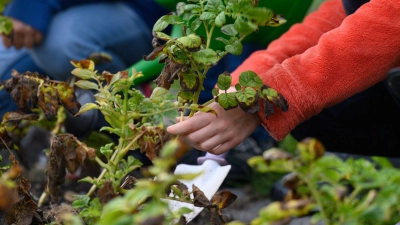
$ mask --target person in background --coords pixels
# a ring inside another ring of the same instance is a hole
[[[231,72],[235,70],[249,55],[258,50],[263,49],[272,41],[278,38],[294,24],[301,22],[308,12],[313,2],[312,0],[272,0],[268,1],[260,1],[258,6],[269,8],[276,13],[284,15],[287,21],[286,24],[276,27],[260,27],[260,30],[248,36],[243,42],[243,53],[237,56],[229,54],[222,59],[208,71],[207,76],[203,85],[204,89],[201,93],[199,99],[199,103],[204,103],[213,98],[211,91],[215,86],[219,75],[226,71]],[[245,162],[250,156],[259,155],[265,150],[276,145],[275,141],[270,137],[268,133],[262,126],[258,126],[252,133],[237,146],[232,149],[226,157],[232,168],[226,180],[231,183],[241,183],[249,179],[252,170]],[[141,61],[131,66],[136,70],[143,72],[144,76],[135,80],[135,84],[147,82],[159,75],[162,68],[163,64],[157,64],[157,60],[152,61]],[[189,151],[180,161],[180,163],[191,164],[197,164],[198,151]],[[157,0],[158,3],[174,11],[175,6],[178,1],[170,0]],[[218,50],[223,50],[224,46],[221,41],[212,42],[211,48]],[[197,33],[201,36],[205,36],[205,32],[200,27]],[[212,36],[222,34],[216,28],[213,32],[218,32]],[[174,28],[172,36],[176,36]],[[176,35],[179,36],[179,28]]]
[[[81,60],[96,55],[106,54],[111,56],[111,61],[104,61],[95,65],[98,71],[106,70],[112,72],[122,71],[139,60],[145,54],[151,51],[152,29],[154,23],[163,15],[170,12],[152,0],[141,1],[137,0],[124,1],[102,0],[14,0],[5,8],[4,15],[10,17],[13,24],[13,32],[8,36],[2,35],[0,46],[0,80],[3,82],[11,77],[12,68],[21,73],[28,71],[35,72],[45,75],[54,80],[65,81],[71,76],[72,66],[69,60]],[[0,118],[8,111],[16,110],[17,106],[6,91],[2,90],[0,94]]]
[[[328,0],[321,5],[319,10],[307,16],[303,23],[292,26],[290,30],[269,45],[267,49],[255,52],[232,73],[232,85],[236,85],[240,73],[249,70],[256,72],[265,84],[277,90],[287,100],[289,107],[287,112],[283,112],[278,109],[267,120],[264,114],[245,114],[239,107],[225,112],[216,102],[211,105],[219,116],[199,112],[193,117],[167,128],[169,133],[179,135],[198,149],[216,154],[222,154],[240,143],[253,132],[258,125],[262,124],[274,139],[281,140],[290,133],[298,140],[308,137],[315,137],[321,140],[328,151],[341,152],[366,155],[374,155],[394,157],[400,155],[400,124],[399,109],[385,83],[386,74],[390,69],[400,66],[400,23],[395,23],[400,15],[400,6],[396,0]]]

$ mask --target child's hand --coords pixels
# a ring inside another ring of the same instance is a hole
[[[212,108],[217,112],[218,117],[213,114],[199,112],[195,114],[195,116],[184,121],[168,127],[167,131],[172,134],[181,136],[185,140],[189,142],[194,148],[212,153],[218,155],[223,153],[238,145],[247,137],[252,133],[261,122],[261,120],[257,114],[245,114],[239,107],[226,111],[217,103],[213,103],[208,106]]]
[[[10,18],[12,22],[13,26],[13,29],[11,34],[6,36],[2,34],[3,45],[7,48],[13,46],[17,49],[19,49],[23,47],[27,48],[31,48],[42,43],[43,37],[42,33],[35,29],[29,25],[22,22],[18,20]]]

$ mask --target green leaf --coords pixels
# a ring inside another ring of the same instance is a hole
[[[94,79],[96,78],[96,73],[93,71],[86,69],[79,68],[75,68],[71,73],[76,76],[80,78],[85,80]]]
[[[210,49],[202,49],[202,50],[195,52],[192,55],[193,58],[197,63],[202,64],[208,66],[214,65],[218,62],[219,58],[217,54],[214,50]]]
[[[179,16],[183,15],[185,11],[185,7],[186,3],[182,2],[178,2],[176,6],[176,10],[177,16]]]
[[[181,44],[185,47],[192,48],[196,48],[200,47],[200,46],[202,42],[200,37],[194,34],[189,34],[191,35],[180,37],[175,41]]]
[[[164,16],[159,19],[157,21],[154,25],[153,27],[153,31],[157,32],[161,32],[162,31],[167,27],[168,27],[169,23],[168,24],[165,20],[164,22],[164,17],[167,17],[165,16]]]
[[[235,87],[236,92],[237,91],[241,91],[242,90],[242,86],[240,84],[236,84]]]
[[[83,178],[78,181],[79,182],[85,182],[93,184],[96,184],[97,182],[97,180],[92,178],[93,177],[88,177],[90,176]]]
[[[393,168],[393,166],[389,159],[385,157],[371,156],[373,157],[371,157],[373,161],[377,163],[381,168]]]
[[[215,22],[216,26],[221,27],[226,23],[225,12],[220,12],[216,18],[215,17]]]
[[[214,12],[223,11],[224,9],[224,7],[221,0],[208,0],[206,6],[205,5],[205,10]]]
[[[216,97],[216,102],[217,102],[226,110],[232,109],[237,107],[238,105],[237,98],[236,100],[235,93],[223,93]]]
[[[230,43],[229,42],[227,39],[221,37],[217,37],[214,39],[222,42],[226,45]]]
[[[278,93],[275,89],[271,88],[266,88],[262,90],[262,95],[263,93],[264,97],[269,97],[267,96],[272,97],[278,97]]]
[[[228,44],[225,46],[225,50],[230,53],[234,55],[239,55],[241,54],[243,50],[243,46],[241,42],[235,37],[231,37]]]
[[[82,106],[77,114],[74,115],[76,116],[81,115],[81,114],[90,110],[98,109],[100,107],[97,104],[93,103],[86,103],[86,104]]]
[[[267,25],[272,27],[276,27],[284,24],[287,22],[285,18],[284,19],[283,15],[279,15],[279,14],[275,16],[269,21],[269,23]]]
[[[214,20],[216,18],[216,14],[211,12],[204,12],[200,15],[199,19],[200,17],[200,20],[204,21],[205,20]]]
[[[100,87],[96,84],[90,81],[84,80],[80,80],[74,83],[74,84],[79,87],[83,89],[91,89],[98,90],[99,88]]]
[[[160,40],[161,39],[165,41],[168,41],[172,39],[170,36],[165,33],[161,32],[156,32],[156,38],[157,36]]]
[[[183,98],[181,99],[185,99],[185,102],[189,102],[193,101],[193,93],[191,92],[187,92],[182,90],[178,92],[178,97]]]
[[[110,158],[113,152],[113,150],[111,150],[111,148],[113,144],[111,143],[109,144],[108,144],[100,148],[100,153],[106,156],[107,159],[111,159]]]
[[[177,142],[173,141],[168,141],[163,147],[160,153],[160,157],[164,158],[173,156],[175,152],[176,152],[178,147],[179,147]]]
[[[261,80],[255,72],[251,71],[244,71],[246,72],[242,72],[239,77],[239,83],[244,87],[257,87],[261,88],[264,85]]]
[[[261,173],[266,173],[270,171],[269,168],[266,163],[263,157],[261,156],[253,156],[247,160],[247,164],[252,168]]]
[[[193,173],[181,174],[175,175],[176,178],[180,180],[192,180],[201,175],[202,173],[202,171],[197,173]]]
[[[235,20],[234,27],[239,33],[243,35],[247,35],[253,32],[253,31],[257,30],[257,26],[252,25],[250,22],[246,22],[245,20],[240,17],[239,17]]]
[[[179,16],[175,15],[167,15],[162,17],[163,21],[169,24],[174,24],[172,25],[181,24],[184,22],[182,20]]]
[[[200,82],[198,76],[194,75],[196,74],[182,73],[181,76],[181,86],[183,90],[187,92],[188,91],[195,91],[198,89]]]
[[[150,99],[154,99],[157,98],[162,97],[170,92],[166,89],[162,87],[157,87],[155,88],[154,88],[150,97]]]
[[[183,207],[179,209],[178,212],[179,215],[182,215],[192,212],[192,210],[186,207]]]
[[[232,77],[227,73],[222,73],[224,74],[220,74],[218,78],[217,84],[218,88],[225,91],[229,89],[231,85],[232,79]]]
[[[9,35],[11,33],[13,26],[11,20],[9,18],[2,16],[0,16],[0,34]]]
[[[256,93],[257,93],[254,89],[250,87],[246,87],[244,91],[241,91],[236,93],[236,97],[238,101],[247,104],[245,105],[249,105],[253,103],[255,99]]]
[[[219,89],[215,88],[213,88],[212,93],[213,96],[218,96],[219,92]]]
[[[185,5],[184,9],[186,10],[184,11],[197,12],[201,12],[202,9],[200,5],[192,4],[188,4],[186,5]]]
[[[203,22],[199,19],[201,18],[196,18],[191,24],[191,31],[195,31],[199,28],[202,23]]]
[[[236,96],[239,105],[241,109],[245,112],[250,114],[257,113],[260,111],[260,104],[258,94],[252,87],[246,87],[245,90],[238,91],[235,96]]]
[[[121,129],[109,127],[103,127],[98,131],[102,132],[103,131],[107,131],[107,132],[115,134],[119,136],[122,136],[122,132]]]
[[[77,198],[77,200],[76,200],[72,203],[72,207],[75,208],[79,209],[82,208],[87,207],[89,205],[90,197],[85,195],[75,195],[77,196],[73,196]]]
[[[221,32],[229,36],[236,36],[238,33],[237,29],[235,28],[234,24],[230,24],[226,25],[221,28]]]
[[[254,8],[249,8],[246,10],[246,14],[249,20],[253,23],[258,26],[266,26],[271,19],[273,15],[273,11],[264,7],[256,7]]]

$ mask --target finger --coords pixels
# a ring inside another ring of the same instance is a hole
[[[191,141],[193,143],[198,144],[203,142],[208,139],[209,139],[217,134],[215,131],[216,130],[209,127],[211,126],[206,126],[204,127],[199,129],[193,132],[186,135],[187,139]]]
[[[32,48],[34,45],[34,39],[32,35],[34,34],[30,35],[25,35],[24,38],[23,42],[23,46],[27,48]]]
[[[229,142],[225,142],[208,151],[209,152],[213,154],[218,155],[226,152],[237,146],[239,143],[234,142],[230,141]]]
[[[20,32],[15,32],[13,36],[13,40],[12,45],[17,49],[19,49],[23,47],[24,37],[23,39],[24,35]]]
[[[200,114],[184,121],[173,125],[168,127],[167,130],[170,133],[176,135],[182,135],[190,133],[195,131],[209,124],[212,118],[213,117],[211,117],[205,113],[204,114]],[[216,117],[213,115],[212,115],[212,116]]]
[[[40,45],[41,44],[43,40],[43,36],[41,32],[36,31],[35,33],[34,31],[34,43],[35,47],[36,45]]]
[[[4,46],[4,47],[8,48],[12,46],[12,38],[7,36],[2,35],[2,42]]]
[[[194,144],[194,148],[195,147],[198,149],[205,151],[211,151],[221,145],[228,141],[227,140],[226,136],[225,138],[222,134],[218,134],[206,139],[199,143]]]

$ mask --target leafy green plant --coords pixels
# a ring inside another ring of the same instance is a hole
[[[10,35],[9,34],[11,33],[12,29],[12,24],[9,18],[0,15],[0,34]],[[0,13],[2,13],[3,12],[6,5],[12,1],[13,0],[0,0]]]
[[[400,219],[399,209],[397,202],[400,198],[400,192],[398,188],[400,181],[400,170],[393,167],[386,158],[374,157],[372,162],[365,159],[349,159],[344,161],[334,155],[324,155],[324,147],[318,140],[309,138],[297,144],[297,154],[293,155],[280,149],[275,148],[265,151],[263,156],[256,156],[249,159],[248,163],[257,170],[264,173],[271,171],[276,171],[290,173],[284,177],[282,182],[288,191],[283,202],[274,202],[261,209],[258,217],[251,222],[252,225],[263,224],[275,224],[287,222],[296,217],[314,213],[311,219],[311,224],[315,224],[322,219],[326,225],[343,224],[396,224]]]
[[[148,224],[153,221],[158,224],[186,224],[183,215],[191,210],[183,208],[177,212],[171,212],[166,201],[179,201],[207,208],[212,212],[211,224],[225,224],[228,220],[222,213],[222,209],[228,206],[236,197],[228,191],[219,192],[210,200],[195,185],[192,192],[177,180],[182,179],[192,179],[199,174],[174,175],[170,174],[177,161],[177,153],[181,147],[178,141],[170,141],[171,137],[165,130],[165,120],[175,118],[180,111],[182,117],[185,110],[190,110],[189,118],[196,112],[216,113],[206,105],[198,105],[198,99],[209,69],[228,53],[238,54],[242,52],[242,40],[261,26],[275,26],[284,23],[284,19],[267,8],[257,7],[258,1],[244,0],[191,0],[186,3],[178,3],[176,12],[164,16],[157,21],[153,28],[153,42],[154,50],[144,59],[149,60],[157,59],[165,65],[160,75],[155,81],[157,85],[150,97],[146,97],[138,90],[134,88],[135,82],[142,74],[136,71],[131,71],[131,76],[125,71],[113,74],[105,71],[100,74],[95,68],[94,62],[89,60],[71,61],[75,68],[71,73],[79,79],[74,83],[77,87],[94,91],[96,102],[84,104],[81,108],[77,101],[72,88],[63,82],[52,81],[35,73],[18,74],[15,70],[11,79],[5,82],[4,87],[24,110],[43,111],[46,119],[53,119],[59,111],[60,104],[68,111],[76,116],[91,110],[100,110],[109,125],[100,129],[118,136],[118,142],[105,145],[98,150],[91,148],[72,135],[58,132],[53,134],[46,171],[48,182],[45,193],[38,202],[40,206],[49,193],[53,203],[58,203],[60,199],[59,186],[63,184],[67,171],[74,174],[78,167],[85,167],[87,160],[96,161],[103,169],[99,176],[82,178],[81,182],[90,182],[93,186],[85,196],[77,196],[72,206],[80,211],[79,215],[65,215],[65,224]],[[226,93],[231,84],[231,77],[226,73],[219,75],[217,87],[213,92],[217,102],[227,110],[240,106],[246,113],[258,113],[262,102],[266,116],[273,114],[273,104],[285,111],[288,107],[285,99],[274,90],[262,84],[260,79],[252,70],[241,74],[235,93]],[[132,171],[141,167],[142,163],[128,154],[130,150],[140,150],[154,163],[145,173],[146,178],[138,179],[130,175]],[[182,33],[181,37],[173,38],[162,31],[169,25],[180,26]],[[169,90],[174,80],[179,80],[179,91],[177,95],[170,94]],[[212,50],[211,45],[214,40],[222,42],[225,50]],[[206,31],[204,37],[197,33],[200,27]],[[220,36],[213,35],[216,28],[222,31]]]

